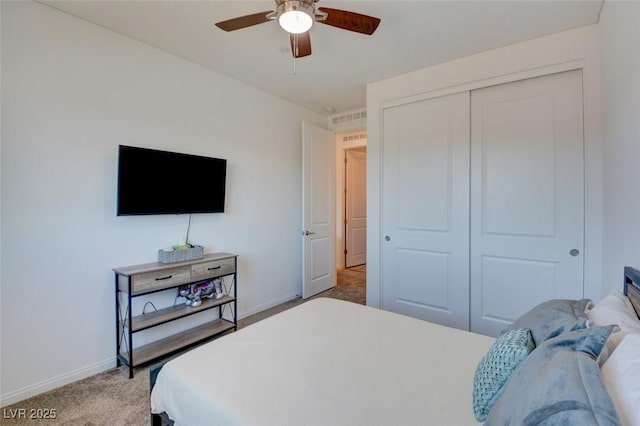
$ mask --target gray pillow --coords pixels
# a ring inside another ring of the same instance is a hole
[[[534,307],[505,329],[503,333],[510,330],[524,328],[530,330],[535,345],[538,346],[548,339],[559,335],[562,333],[573,329],[586,327],[587,314],[585,312],[587,306],[591,303],[590,299],[573,300],[563,299],[553,299],[544,302]]]
[[[570,331],[548,340],[532,351],[510,378],[503,393],[490,412],[485,425],[524,425],[620,425],[620,421],[602,380],[596,359],[615,326],[610,325]]]

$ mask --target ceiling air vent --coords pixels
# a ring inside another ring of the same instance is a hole
[[[366,110],[362,110],[364,111],[355,112],[342,115],[334,116],[332,118],[332,124],[338,124],[356,120],[365,119],[366,117]]]
[[[357,134],[345,135],[343,138],[343,142],[348,142],[356,140],[365,139],[367,138],[367,134],[365,133],[361,133]]]

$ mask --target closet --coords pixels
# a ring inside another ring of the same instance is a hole
[[[419,99],[385,108],[382,115],[382,225],[381,308],[449,326],[495,336],[508,324],[537,303],[552,298],[581,298],[583,294],[584,178],[582,77],[580,69],[440,97]]]

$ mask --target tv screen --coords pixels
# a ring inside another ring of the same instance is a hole
[[[138,215],[224,212],[226,173],[226,160],[215,158],[120,145],[118,160],[117,215]]]

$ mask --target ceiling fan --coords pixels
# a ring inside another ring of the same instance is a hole
[[[276,11],[266,11],[222,21],[214,25],[225,31],[232,31],[256,25],[277,19],[281,27],[290,34],[291,49],[294,59],[311,55],[311,46],[309,30],[315,21],[321,23],[343,29],[368,35],[374,34],[381,19],[344,10],[320,7],[316,7],[317,0],[275,0],[276,6]]]

